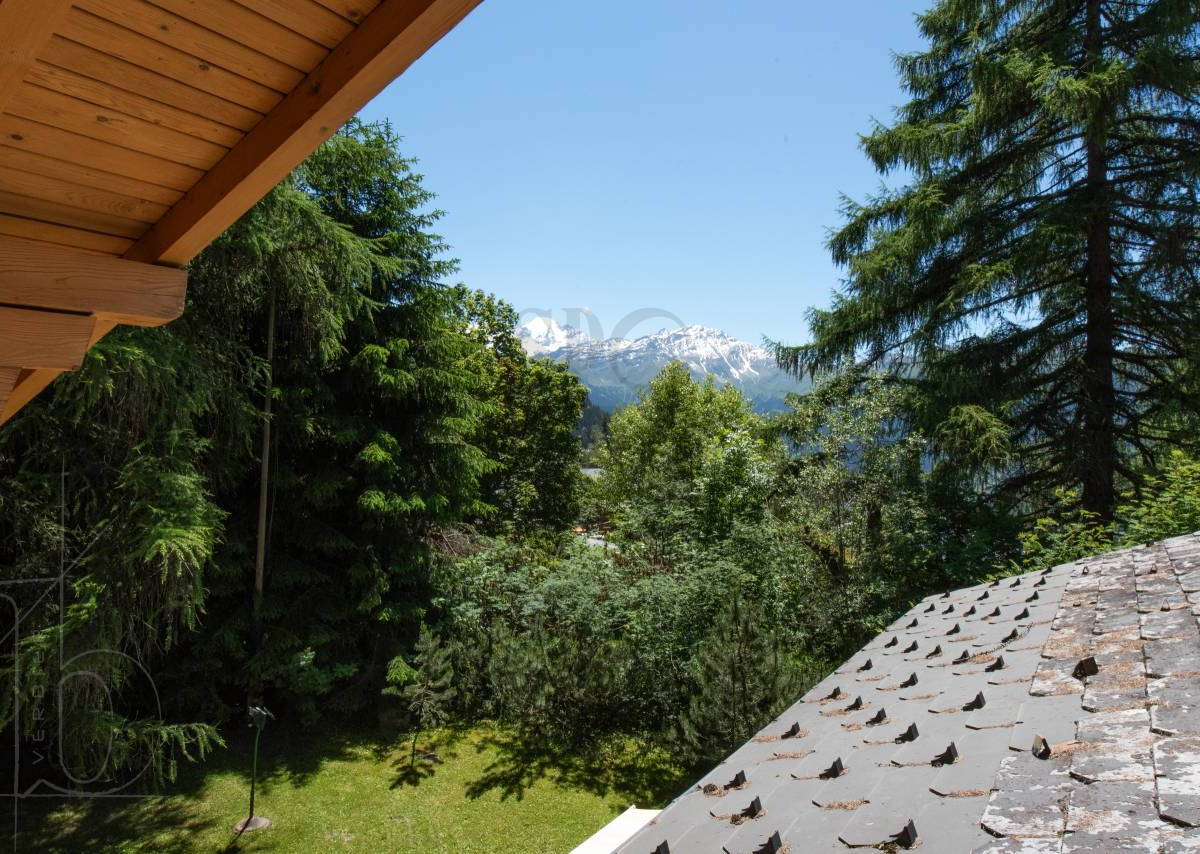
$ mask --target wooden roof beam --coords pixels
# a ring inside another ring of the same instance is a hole
[[[186,270],[148,264],[31,240],[0,235],[0,305],[0,392],[0,425],[6,421],[64,371],[78,367],[86,350],[119,323],[155,327],[179,316],[184,308],[187,280]],[[33,333],[48,333],[57,357],[49,359],[29,336]],[[76,360],[73,347],[82,346]],[[6,368],[6,364],[20,365],[22,369]]]
[[[80,366],[89,346],[97,319],[91,316],[15,308],[0,306],[0,364],[9,366],[17,364],[29,367],[59,370],[74,370]]]
[[[0,402],[0,425],[2,425],[61,374],[64,370],[57,368],[25,368],[20,371],[14,385],[4,401]],[[116,323],[102,318],[84,318],[95,322],[87,345],[88,349],[115,327]]]
[[[188,273],[184,270],[137,262],[20,238],[0,236],[0,303],[87,314],[101,314],[118,323],[145,326],[156,326],[176,318],[183,312]]]
[[[20,374],[20,369],[13,367],[0,367],[0,413],[4,412],[7,402]]]
[[[223,232],[333,133],[478,5],[481,0],[385,0],[231,150],[205,176],[125,253],[127,259],[181,266]]]

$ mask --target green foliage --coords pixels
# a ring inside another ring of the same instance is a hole
[[[596,464],[604,470],[597,486],[618,532],[647,546],[654,560],[663,561],[678,555],[690,543],[712,543],[727,538],[740,523],[760,517],[765,503],[772,469],[781,457],[782,446],[768,437],[748,403],[734,386],[718,388],[711,377],[698,384],[683,364],[674,361],[663,369],[636,403],[612,416],[606,445],[596,456]]]
[[[978,501],[922,466],[929,444],[901,423],[907,389],[883,376],[827,378],[808,395],[791,399],[791,411],[768,421],[753,413],[736,389],[695,382],[679,364],[667,367],[637,403],[614,416],[592,497],[594,523],[615,523],[597,547],[565,539],[550,545],[478,540],[444,558],[434,574],[434,606],[452,643],[460,715],[494,717],[556,744],[583,746],[606,732],[640,733],[691,759],[714,757],[759,727],[771,712],[856,648],[920,595],[980,578],[1001,553],[988,540],[1001,526],[972,530],[974,523],[995,521]]]
[[[1140,492],[1130,492],[1124,495],[1118,513],[1123,541],[1127,543],[1144,543],[1193,532],[1200,531],[1200,462],[1178,451],[1169,454],[1157,473],[1145,477]]]
[[[696,689],[680,718],[680,736],[689,754],[695,759],[716,762],[747,740],[777,714],[793,702],[802,683],[781,646],[766,615],[735,599],[720,614],[711,634],[704,642],[694,662]]]
[[[609,412],[585,400],[584,408],[576,432],[580,439],[584,454],[585,462],[589,464],[595,463],[595,455],[607,440],[609,425],[612,416]]]
[[[492,541],[466,557],[446,560],[434,579],[439,595],[433,600],[444,608],[447,635],[456,639],[453,645],[454,667],[459,679],[460,712],[483,715],[514,723],[560,745],[585,744],[623,718],[619,705],[628,692],[617,683],[625,663],[622,658],[632,652],[620,643],[621,628],[629,619],[625,607],[634,607],[635,592],[620,584],[621,573],[591,550],[577,546],[560,561],[528,546]]]
[[[1027,571],[1056,565],[1124,546],[1131,546],[1200,531],[1200,463],[1178,451],[1170,454],[1158,470],[1143,477],[1141,490],[1124,493],[1112,523],[1105,523],[1095,515],[1074,507],[1073,496],[1063,494],[1059,495],[1061,510],[1054,515],[1040,518],[1027,530],[1020,534],[1021,558],[1010,568]]]
[[[483,477],[483,495],[492,508],[481,524],[491,532],[511,531],[521,536],[535,531],[552,532],[564,530],[578,518],[582,488],[580,468],[580,442],[575,432],[586,396],[585,387],[562,364],[527,357],[516,333],[517,314],[508,304],[482,292],[459,288],[457,305],[464,334],[479,345],[464,364],[464,369],[482,379],[485,408],[474,440],[497,465]]]
[[[952,408],[936,429],[936,447],[944,465],[952,470],[972,474],[980,485],[986,485],[987,474],[1004,465],[1012,459],[1012,449],[1008,426],[1003,419],[983,406],[975,404],[964,404]]]
[[[554,628],[538,621],[524,629],[516,632],[496,626],[490,645],[489,678],[498,718],[515,722],[530,735],[554,744],[576,747],[587,746],[600,735],[610,730],[621,714],[616,702],[620,694],[614,690],[617,677],[615,667],[620,660],[615,640],[578,624]]]
[[[875,126],[861,144],[880,173],[904,175],[908,184],[844,206],[845,222],[829,242],[835,261],[846,268],[846,286],[829,309],[810,312],[812,344],[776,350],[782,364],[797,372],[823,372],[849,366],[889,370],[914,389],[905,418],[938,440],[939,451],[966,476],[981,479],[996,498],[1033,514],[1054,508],[1056,489],[1065,488],[1089,511],[1111,520],[1120,483],[1136,484],[1142,463],[1160,453],[1160,447],[1194,442],[1188,419],[1161,415],[1195,410],[1200,342],[1194,331],[1200,297],[1193,275],[1200,257],[1200,166],[1190,142],[1200,119],[1195,5],[1168,0],[1086,3],[1073,0],[991,3],[939,0],[917,20],[928,47],[896,58],[900,79],[910,96],[893,124]]]
[[[821,626],[818,643],[829,654],[851,647],[877,629],[878,615],[885,602],[894,601],[932,580],[908,574],[930,561],[931,535],[921,462],[927,444],[920,434],[903,431],[900,420],[906,390],[878,374],[864,378],[839,376],[820,381],[809,394],[790,399],[791,410],[780,417],[774,426],[798,452],[788,463],[777,487],[776,508],[819,579],[817,594],[804,606],[813,624]]]
[[[415,648],[415,668],[400,657],[393,658],[387,667],[386,686],[382,691],[383,696],[401,697],[406,705],[412,731],[411,735],[410,762],[415,761],[416,743],[421,732],[439,727],[446,721],[455,692],[453,667],[448,653],[440,640],[423,624]]]
[[[1075,497],[1061,490],[1057,495],[1061,508],[1055,515],[1040,518],[1019,535],[1021,558],[1005,569],[1003,574],[1036,570],[1069,562],[1079,558],[1108,551],[1113,547],[1113,529],[1095,514],[1072,504]]]
[[[790,400],[792,409],[778,420],[777,428],[800,452],[788,467],[793,476],[782,499],[790,516],[804,526],[812,555],[826,567],[832,579],[841,579],[857,569],[882,576],[902,565],[912,550],[903,547],[905,536],[921,537],[925,518],[921,497],[921,457],[927,445],[920,433],[904,431],[899,424],[905,392],[878,374],[858,381],[840,375],[818,384],[810,394]]]
[[[279,332],[274,362],[273,475],[261,646],[256,649],[249,621],[245,568],[252,554],[250,522],[257,506],[256,470],[247,466],[222,494],[234,517],[209,593],[209,608],[222,617],[177,660],[181,698],[195,685],[229,702],[251,668],[261,671],[267,690],[305,719],[367,708],[383,685],[385,655],[417,633],[433,529],[474,517],[484,510],[480,481],[494,465],[474,442],[483,407],[481,382],[460,366],[476,348],[457,328],[457,293],[441,282],[455,270],[431,228],[438,214],[426,211],[431,200],[388,127],[352,123],[308,159],[282,194],[306,210],[311,233],[261,206],[196,261],[214,291],[279,294]],[[260,301],[244,322],[260,336],[265,324]],[[324,295],[289,301],[287,293],[320,294]]]
[[[413,678],[402,688],[403,695],[415,720],[425,729],[440,726],[446,718],[447,708],[455,693],[452,683],[453,671],[448,654],[438,638],[423,625],[415,649],[415,669]]]
[[[208,748],[214,729],[172,720],[218,720],[244,704],[249,673],[261,673],[269,705],[304,720],[363,711],[377,701],[396,653],[414,641],[427,606],[433,546],[450,527],[483,518],[502,492],[523,524],[558,529],[571,512],[579,446],[570,434],[583,399],[577,382],[560,369],[530,362],[506,344],[502,354],[519,368],[510,394],[471,368],[501,352],[464,329],[463,318],[488,299],[443,284],[456,268],[432,228],[439,215],[389,127],[352,122],[192,262],[187,307],[182,319],[159,329],[118,329],[94,347],[80,372],[65,377],[0,431],[0,564],[13,579],[55,575],[63,539],[69,572],[63,611],[49,598],[24,622],[19,697],[52,696],[74,655],[102,651],[86,668],[96,679],[71,678],[44,730],[63,734],[62,753],[93,766],[113,734],[112,774]],[[250,625],[260,429],[269,367],[273,408],[265,596],[261,635]],[[278,336],[271,365],[264,360],[268,307],[275,305]],[[487,418],[506,425],[508,445],[488,445]],[[508,471],[503,489],[487,478]],[[110,712],[101,682],[118,701]]]

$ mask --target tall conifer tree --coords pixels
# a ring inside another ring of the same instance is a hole
[[[1193,0],[942,0],[917,19],[928,48],[896,59],[908,100],[891,126],[877,126],[862,143],[880,173],[898,172],[911,180],[903,188],[885,191],[863,204],[845,203],[846,222],[830,241],[833,256],[847,271],[846,286],[830,310],[811,312],[812,344],[776,349],[781,364],[797,372],[886,365],[918,388],[913,416],[934,435],[945,435],[947,425],[975,424],[991,443],[999,430],[1012,450],[993,471],[995,486],[1014,500],[1035,500],[1057,486],[1079,488],[1084,508],[1110,519],[1121,479],[1136,480],[1137,463],[1152,461],[1159,446],[1184,439],[1172,413],[1194,408],[1200,345],[1197,323],[1200,204],[1200,4]]]

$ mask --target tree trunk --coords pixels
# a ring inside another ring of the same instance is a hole
[[[1089,123],[1086,141],[1088,215],[1085,271],[1086,313],[1084,365],[1081,411],[1083,438],[1080,471],[1083,489],[1082,501],[1084,509],[1097,514],[1104,521],[1111,521],[1115,507],[1114,481],[1116,466],[1115,413],[1116,400],[1113,379],[1113,355],[1115,328],[1112,305],[1113,277],[1110,230],[1111,224],[1106,137],[1108,129],[1110,105],[1101,103]],[[1099,0],[1088,0],[1085,40],[1087,71],[1097,71],[1102,63],[1103,32]]]
[[[262,438],[260,479],[254,585],[252,604],[252,631],[254,646],[254,663],[251,669],[251,680],[248,693],[251,706],[262,701],[261,667],[257,659],[261,656],[262,638],[261,613],[264,587],[268,510],[273,378],[273,362],[275,339],[275,296],[272,288],[269,298],[266,353],[267,377]]]

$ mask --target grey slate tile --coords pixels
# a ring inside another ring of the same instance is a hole
[[[912,817],[900,817],[893,804],[885,802],[872,802],[854,811],[850,820],[839,834],[839,839],[846,845],[853,847],[863,847],[878,846],[894,841],[903,830]],[[921,833],[917,828],[918,838]]]
[[[755,854],[769,850],[766,843],[773,833],[780,833],[782,829],[778,822],[772,823],[772,817],[769,813],[762,818],[747,822],[736,830],[724,843],[722,847],[723,854]]]
[[[1174,834],[1164,834],[1161,854],[1192,854],[1192,852],[1200,852],[1200,831],[1185,831]]]
[[[1200,641],[1192,637],[1184,637],[1145,641],[1144,650],[1147,673],[1152,678],[1171,676],[1178,677],[1200,674]]]
[[[1061,850],[1062,840],[1057,837],[1052,838],[1013,838],[993,839],[974,849],[972,854],[1058,854]]]
[[[685,852],[699,854],[725,854],[725,842],[732,836],[736,829],[725,825],[703,825],[696,827],[669,843],[671,852]],[[658,842],[652,842],[647,848],[652,854],[654,845]],[[644,854],[640,848],[635,854]],[[668,837],[659,837],[660,841]],[[649,839],[656,839],[652,835]]]
[[[1068,834],[1063,839],[1063,852],[1077,852],[1091,854],[1132,851],[1144,852],[1157,850],[1160,840],[1159,836],[1162,825],[1154,806],[1154,785],[1149,782],[1104,782],[1091,785],[1078,786],[1071,793],[1067,823]]]
[[[1084,690],[1084,685],[1072,676],[1072,671],[1076,661],[1059,659],[1042,661],[1035,673],[1031,683],[1030,694],[1034,696],[1054,696],[1070,694],[1082,694]]]
[[[886,769],[856,761],[848,772],[840,777],[826,781],[814,794],[811,800],[814,805],[820,808],[828,809],[836,805],[868,800],[872,791],[888,773]]]
[[[1018,710],[1018,723],[1014,726],[1009,749],[1029,752],[1035,734],[1043,736],[1051,745],[1073,740],[1076,734],[1076,722],[1085,714],[1080,707],[1080,698],[1077,694],[1041,697],[1028,697]]]
[[[1200,737],[1162,739],[1153,748],[1159,811],[1163,818],[1181,824],[1194,827],[1200,826]]]
[[[835,760],[841,760],[845,766],[853,748],[852,744],[845,744],[843,749],[837,749],[833,747],[824,747],[801,760],[788,770],[789,775],[795,780],[821,780],[820,775],[830,769]]]
[[[1044,837],[1056,838],[1063,832],[1065,825],[1065,805],[1070,798],[1071,784],[1065,763],[1058,760],[1038,760],[1027,754],[1013,754],[1003,760],[993,785],[993,789],[982,819],[985,830],[1001,836]]]
[[[986,796],[967,798],[939,798],[929,801],[914,820],[921,841],[918,850],[921,854],[961,854],[968,852],[992,839],[980,826],[979,818],[986,803]]]
[[[1200,736],[1200,702],[1196,705],[1182,705],[1171,703],[1158,703],[1150,706],[1152,730],[1156,733],[1175,736]]]
[[[1077,740],[1085,742],[1118,742],[1140,737],[1149,731],[1149,712],[1144,708],[1138,708],[1083,715],[1077,727]]]
[[[1071,754],[1071,775],[1085,783],[1092,783],[1125,781],[1134,782],[1154,782],[1154,768],[1151,753],[1153,737],[1148,731],[1130,740],[1096,741],[1086,743],[1086,747]]]
[[[1191,593],[1200,591],[1200,570],[1195,570],[1179,575],[1178,579],[1181,589],[1186,593]]]
[[[930,785],[931,791],[940,796],[946,797],[967,792],[976,792],[983,796],[988,793],[994,780],[1001,761],[1007,754],[1009,735],[1008,731],[997,729],[965,733],[956,744],[960,755],[958,762],[942,766]]]
[[[1092,712],[1100,712],[1145,707],[1147,703],[1144,665],[1140,662],[1131,662],[1134,666],[1118,675],[1093,677],[1087,679],[1084,693],[1081,702],[1083,709]]]
[[[1164,611],[1157,607],[1153,610],[1139,615],[1141,623],[1141,634],[1143,638],[1149,640],[1178,637],[1195,637],[1200,636],[1195,620],[1190,611],[1174,605],[1171,610]]]

